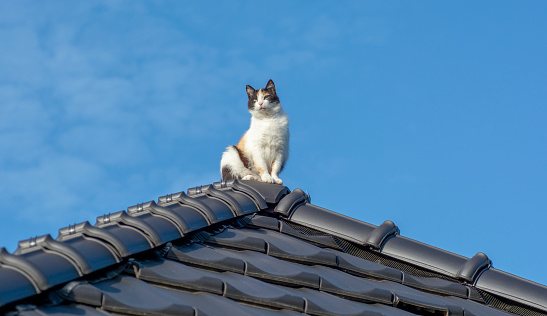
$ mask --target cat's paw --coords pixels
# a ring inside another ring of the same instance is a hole
[[[272,176],[272,177],[274,181],[274,183],[281,185],[283,184],[283,180],[276,176]]]
[[[248,180],[261,181],[261,178],[257,176],[253,175],[247,175],[243,177],[242,180]]]
[[[264,173],[261,177],[261,181],[267,183],[275,183],[275,182],[272,176],[266,173]]]

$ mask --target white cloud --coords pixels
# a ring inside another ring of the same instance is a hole
[[[75,3],[70,2],[14,5],[17,12],[7,23],[0,27],[0,40],[11,44],[0,52],[0,146],[7,151],[0,158],[0,173],[6,181],[0,185],[2,204],[11,207],[17,206],[18,216],[34,221],[55,221],[63,217],[63,226],[70,217],[75,221],[90,220],[99,212],[117,211],[118,203],[137,203],[142,196],[156,197],[151,192],[165,190],[163,194],[218,180],[219,174],[216,160],[227,145],[236,141],[248,125],[249,116],[246,109],[245,84],[264,84],[271,76],[288,71],[319,72],[322,66],[334,67],[337,62],[327,55],[318,54],[318,49],[326,49],[339,30],[335,22],[315,17],[307,21],[292,20],[284,26],[296,36],[289,38],[282,38],[266,26],[259,26],[248,32],[232,25],[220,25],[205,11],[185,6],[173,11],[163,8],[161,15],[139,3],[127,2],[109,7],[111,2]],[[217,29],[229,33],[217,33],[208,28],[211,21]],[[260,37],[260,47],[249,44]],[[218,156],[202,159],[218,150]],[[234,35],[236,39],[226,38],[227,34]],[[227,135],[234,138],[225,143]],[[237,17],[222,17],[227,21]],[[200,164],[200,169],[191,164]]]

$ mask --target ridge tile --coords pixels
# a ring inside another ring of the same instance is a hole
[[[312,228],[353,242],[363,245],[372,231],[376,228],[376,226],[356,220],[347,216],[310,204],[303,204],[293,211],[287,219],[291,222]]]
[[[410,263],[417,266],[443,274],[451,277],[456,278],[462,266],[466,263],[468,259],[464,257],[435,247],[401,236],[395,236],[386,241],[381,251],[382,254]]]
[[[183,236],[187,233],[191,231],[187,223],[182,216],[168,208],[157,205],[154,201],[151,201],[143,203],[128,207],[127,212],[130,215],[135,217],[144,214],[150,214],[161,217],[166,219],[176,226],[179,231],[180,236]]]
[[[21,272],[13,268],[0,264],[0,281],[2,285],[0,288],[0,306],[3,306],[14,301],[30,296],[37,294],[40,290],[34,285],[32,281]]]
[[[257,190],[250,186],[242,183],[237,179],[235,180],[215,182],[213,185],[216,189],[229,193],[233,193],[235,198],[241,203],[241,199],[244,197],[253,201],[257,209],[262,210],[269,208],[266,201],[264,198]],[[245,206],[245,203],[241,204]]]
[[[133,254],[148,250],[155,247],[156,243],[160,243],[161,237],[158,236],[157,233],[153,233],[153,229],[147,229],[150,231],[148,235],[139,228],[132,226],[133,223],[126,224],[125,219],[131,217],[122,211],[117,213],[104,215],[97,217],[95,227],[100,228],[115,236],[119,240],[123,243],[124,247],[128,250],[129,254]],[[152,241],[149,234],[153,234],[155,234]],[[120,214],[126,214],[125,216]],[[143,225],[138,225],[142,227]]]
[[[242,184],[245,186],[250,187],[260,194],[261,197],[268,203],[272,204],[276,204],[286,195],[290,193],[290,190],[286,187],[282,185],[266,183],[264,182],[249,180],[235,180],[231,185],[237,186],[238,184]]]
[[[484,271],[478,278],[476,282],[476,288],[481,290],[486,291],[498,296],[531,306],[547,313],[547,289],[546,287],[531,281],[524,279],[503,271],[492,268],[489,269]]]

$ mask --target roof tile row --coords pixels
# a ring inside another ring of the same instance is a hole
[[[255,212],[268,207],[266,200],[276,202],[289,190],[285,187],[277,186],[260,193],[250,186],[236,180],[229,183],[217,183],[218,189],[212,186],[206,186],[199,193],[191,190],[192,197],[181,192],[159,198],[159,205],[153,201],[129,207],[127,212],[122,211],[97,217],[95,226],[85,222],[60,229],[56,241],[49,235],[42,236],[21,241],[14,254],[8,253],[4,248],[0,248],[0,274],[5,278],[27,280],[23,282],[17,282],[17,289],[0,288],[0,306],[29,296],[29,293],[38,294],[48,289],[120,262],[126,257],[151,249],[180,238],[191,232],[219,222]]]
[[[387,222],[378,227],[352,219],[340,214],[306,203],[306,195],[302,190],[296,189],[284,198],[290,201],[282,204],[273,211],[290,222],[307,226],[319,231],[377,250],[380,254],[462,281],[477,288],[526,305],[530,305],[540,310],[547,311],[547,287],[492,268],[492,262],[484,253],[477,253],[473,258],[468,258],[398,235],[399,231],[394,224]],[[385,224],[386,228],[380,228]]]
[[[383,254],[459,279],[472,283],[480,271],[490,265],[490,260],[482,253],[470,259],[403,237],[398,236],[399,230],[393,222],[387,221],[378,227],[360,222],[337,213],[309,204],[305,203],[305,195],[301,190],[297,189],[292,192],[285,198],[296,202],[291,204],[287,209],[285,204],[280,203],[284,208],[276,208],[274,212],[278,213],[292,222],[308,226],[353,242],[365,246],[378,250]]]
[[[358,258],[335,250],[324,249],[279,233],[262,229],[228,229],[221,233],[210,237],[206,242],[211,245],[226,246],[232,248],[260,252],[278,258],[308,264],[312,263],[337,268],[360,275],[394,281],[402,284],[443,294],[447,294],[470,299],[469,293],[473,290],[467,286],[445,280],[412,276],[402,271],[384,266],[367,260]],[[195,256],[201,253],[211,252],[205,248],[199,249],[191,248],[189,256]],[[190,263],[199,264],[205,258],[211,258],[212,254],[202,255]],[[258,243],[262,247],[256,247]],[[344,278],[338,276],[339,280]],[[247,266],[251,263],[247,262]]]
[[[461,297],[428,294],[399,283],[355,276],[337,268],[324,265],[307,265],[275,258],[267,254],[249,250],[242,251],[229,248],[221,248],[218,244],[204,245],[193,243],[175,245],[170,248],[166,259],[158,257],[152,260],[134,261],[123,275],[98,282],[74,282],[65,287],[67,298],[75,303],[91,305],[114,313],[191,314],[190,307],[198,315],[204,312],[204,305],[194,301],[206,298],[210,300],[208,307],[218,314],[227,310],[215,305],[220,302],[202,294],[218,295],[236,302],[272,309],[279,308],[314,315],[412,315],[404,310],[421,315],[449,314],[454,315],[508,315]],[[300,241],[289,236],[286,241],[295,245]],[[267,310],[259,309],[254,314],[264,314]],[[365,260],[360,260],[366,265],[374,264]],[[230,306],[228,310],[233,313],[235,306]],[[282,233],[269,232],[274,236]],[[229,304],[221,300],[222,304]]]
[[[390,220],[377,227],[310,204],[310,197],[299,188],[290,193],[287,187],[254,181],[231,181],[188,189],[187,193],[181,192],[160,197],[157,204],[152,201],[127,208],[128,210],[98,217],[94,226],[86,222],[61,229],[56,240],[47,235],[22,241],[13,255],[0,248],[0,280],[13,281],[14,286],[0,286],[0,307],[122,262],[126,257],[153,249],[212,225],[258,212],[268,216],[254,216],[248,220],[249,228],[225,229],[206,238],[207,247],[198,244],[172,247],[167,258],[207,268],[235,272],[238,276],[201,275],[210,279],[201,283],[210,286],[210,294],[170,293],[168,289],[150,288],[150,295],[175,297],[173,301],[161,303],[161,299],[148,307],[158,313],[168,314],[176,310],[178,315],[182,309],[193,313],[196,305],[187,304],[189,298],[197,302],[211,294],[219,279],[223,284],[233,284],[229,297],[261,304],[265,298],[236,287],[239,274],[384,304],[390,300],[399,300],[399,305],[425,306],[433,310],[444,310],[453,314],[462,314],[463,310],[454,306],[468,305],[467,312],[479,308],[471,301],[480,299],[475,288],[547,312],[547,287],[517,277],[492,268],[490,259],[480,252],[470,259],[400,236],[399,230]],[[130,286],[139,280],[120,277],[116,284],[107,285],[78,284],[72,293],[75,302],[100,306],[112,311],[125,311],[127,304],[123,303],[123,297],[108,291],[108,286]],[[335,314],[324,304],[339,297],[304,289],[286,288],[273,308],[284,306],[299,312],[313,311],[314,314]],[[383,256],[443,275],[455,282],[434,278],[423,278],[344,253],[335,239],[340,238]],[[423,295],[414,297],[412,288],[451,296],[442,302],[418,302],[424,299]],[[148,262],[136,267],[137,277],[159,277]],[[290,226],[295,223],[323,234],[304,234]],[[352,304],[339,314],[356,315],[363,312],[362,306],[352,310]],[[345,272],[367,278],[357,281],[348,278]],[[367,304],[367,311],[381,314],[382,305],[371,309]],[[231,304],[213,295],[218,304]],[[306,307],[298,308],[303,297],[307,303]],[[192,287],[190,279],[185,281],[185,287]],[[346,280],[346,289],[340,285],[341,280]],[[451,305],[450,300],[463,300]],[[365,284],[373,284],[368,292]],[[222,249],[239,249],[239,252]],[[380,283],[376,279],[388,280]],[[278,216],[282,221],[270,216]],[[250,310],[242,310],[243,315]]]

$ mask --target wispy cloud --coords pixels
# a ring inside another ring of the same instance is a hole
[[[208,51],[208,47],[199,47],[160,20],[140,16],[139,9],[111,11],[101,5],[69,5],[56,11],[44,7],[42,13],[36,6],[13,5],[2,17],[5,22],[0,28],[0,38],[8,45],[0,53],[0,141],[3,151],[0,161],[2,204],[8,207],[17,205],[17,217],[32,221],[57,221],[59,217],[73,218],[75,214],[88,214],[107,206],[114,195],[130,197],[131,187],[138,191],[143,182],[156,181],[147,164],[154,161],[152,151],[157,138],[173,139],[193,131],[186,129],[185,123],[192,124],[192,117],[196,110],[196,98],[206,87],[199,87],[200,64],[196,62],[200,54]],[[120,16],[142,20],[143,23],[122,23]],[[4,15],[8,11],[21,12],[13,18]]]
[[[69,2],[15,3],[0,4],[0,40],[7,44],[0,52],[0,146],[4,150],[0,158],[1,190],[0,203],[9,209],[18,209],[12,217],[32,223],[67,223],[93,219],[99,213],[116,211],[130,203],[136,203],[194,185],[209,183],[218,179],[218,160],[223,149],[239,137],[248,124],[244,86],[295,71],[312,77],[315,72],[333,69],[340,61],[328,53],[333,43],[339,44],[338,36],[344,25],[325,16],[313,16],[305,20],[289,17],[268,21],[281,26],[282,30],[273,30],[266,24],[251,24],[243,28],[232,21],[245,15],[232,4],[221,7],[214,17],[203,6],[175,5],[169,8],[147,3],[101,1],[78,3]]]

